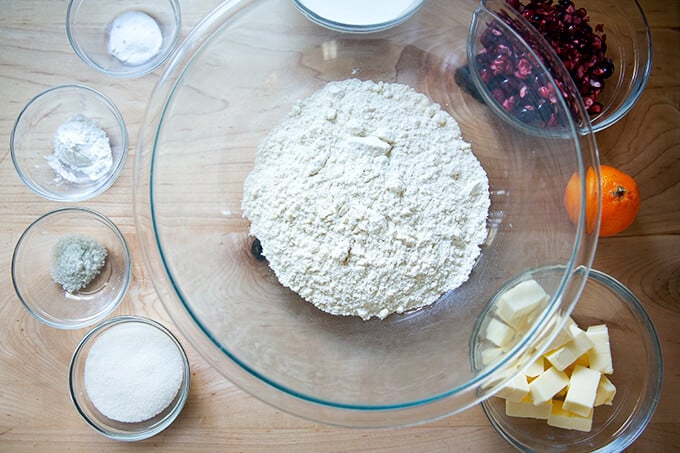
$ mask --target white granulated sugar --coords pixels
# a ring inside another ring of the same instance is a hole
[[[161,331],[152,326],[140,323],[129,322],[116,325],[101,334],[94,342],[88,353],[84,368],[84,382],[86,391],[94,406],[106,417],[125,423],[135,423],[150,419],[162,412],[175,398],[183,382],[184,370],[183,357],[173,341]]]
[[[294,106],[291,113],[271,131],[258,148],[254,167],[244,183],[243,213],[251,222],[250,233],[260,240],[263,252],[279,281],[322,310],[332,314],[383,318],[431,304],[448,290],[455,289],[467,280],[486,236],[486,223],[490,202],[487,175],[463,138],[455,120],[425,96],[404,85],[352,80],[327,83],[324,88]]]

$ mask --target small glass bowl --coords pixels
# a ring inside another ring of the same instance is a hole
[[[603,107],[599,114],[585,115],[583,101],[565,66],[550,45],[537,30],[504,0],[482,0],[481,5],[474,15],[468,39],[468,61],[470,65],[469,73],[478,92],[490,108],[503,118],[512,123],[526,123],[526,121],[509,114],[489,89],[503,84],[498,77],[488,81],[488,75],[482,78],[476,58],[485,47],[481,42],[488,27],[494,26],[496,36],[502,36],[502,42],[512,42],[518,52],[530,54],[528,59],[539,58],[541,63],[531,61],[533,66],[540,67],[540,76],[555,79],[542,81],[541,85],[550,86],[556,82],[561,83],[562,90],[575,99],[566,101],[581,127],[587,129],[585,118],[589,118],[593,133],[603,130],[623,118],[638,100],[647,83],[651,69],[652,57],[651,33],[644,12],[636,0],[602,0],[586,2],[575,1],[575,8],[585,7],[592,26],[603,24],[607,47],[606,56],[611,59],[615,67],[613,75],[604,81],[604,87],[597,100]],[[499,97],[512,105],[507,99],[512,94],[519,96],[518,87]],[[528,103],[536,105],[531,98],[540,94],[528,92]],[[512,79],[499,89],[504,90],[514,83]]]
[[[146,1],[132,0],[115,1],[99,0],[71,0],[68,5],[66,21],[66,30],[71,46],[80,59],[93,68],[109,76],[125,78],[141,77],[155,70],[167,59],[179,41],[181,30],[181,13],[179,0]],[[108,52],[109,35],[112,24],[117,17],[128,11],[137,11],[145,13],[157,23],[162,36],[162,43],[158,52],[149,59],[138,64],[126,64]]]
[[[520,451],[586,452],[620,452],[633,443],[649,423],[658,403],[662,384],[663,368],[661,351],[655,328],[640,301],[625,287],[612,277],[597,270],[591,270],[582,294],[570,316],[583,328],[604,323],[608,327],[614,372],[609,378],[617,389],[612,406],[602,405],[594,409],[592,430],[588,432],[568,430],[548,426],[545,420],[510,417],[505,414],[505,400],[493,397],[480,403],[490,422],[503,438]]]
[[[28,311],[44,324],[61,329],[77,329],[96,323],[108,315],[117,307],[124,296],[129,285],[131,273],[131,262],[127,244],[123,236],[116,226],[105,216],[91,209],[72,207],[54,210],[40,217],[31,224],[20,237],[14,251],[12,262],[12,278],[14,287],[19,298]],[[54,281],[51,273],[54,248],[60,239],[73,234],[83,235],[96,240],[108,250],[105,263],[99,274],[85,287],[71,293],[64,290],[62,286]]]
[[[412,16],[422,6],[423,0],[389,0],[381,2],[367,2],[360,0],[344,1],[330,0],[292,0],[294,5],[308,18],[314,23],[333,30],[352,33],[370,33],[384,30],[400,24]]]
[[[64,202],[75,202],[87,200],[102,193],[112,185],[120,174],[125,164],[128,148],[128,136],[124,121],[118,109],[112,101],[99,92],[89,87],[78,85],[59,85],[46,90],[34,97],[19,114],[11,134],[10,145],[12,161],[21,180],[35,193],[49,200]],[[82,114],[97,123],[107,134],[111,147],[113,163],[107,172],[94,180],[84,177],[74,182],[61,177],[48,163],[48,157],[53,154],[55,134],[60,126],[77,114]]]
[[[101,434],[111,439],[122,441],[137,441],[149,438],[159,433],[168,427],[176,418],[182,410],[188,397],[190,388],[190,364],[183,348],[175,336],[162,325],[150,319],[137,316],[119,316],[105,321],[95,327],[86,334],[76,348],[71,360],[69,374],[69,388],[72,401],[77,411],[88,425]],[[168,406],[156,416],[142,422],[132,423],[121,422],[108,418],[99,411],[90,399],[85,387],[85,366],[90,349],[97,339],[105,332],[126,323],[139,323],[162,332],[173,342],[182,358],[183,368],[183,378],[176,396]]]

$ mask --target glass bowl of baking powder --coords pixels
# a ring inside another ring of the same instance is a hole
[[[136,316],[119,316],[102,322],[87,333],[77,346],[71,360],[69,376],[70,396],[79,414],[94,430],[111,439],[122,441],[138,441],[154,436],[168,427],[180,413],[188,397],[190,386],[190,365],[185,352],[178,340],[171,332],[159,323],[147,318]]]
[[[128,149],[128,134],[122,115],[114,103],[103,94],[89,87],[78,85],[60,85],[45,90],[30,101],[19,114],[11,134],[10,145],[12,161],[21,180],[35,193],[49,200],[64,202],[78,202],[92,198],[104,192],[115,182],[124,167]]]
[[[173,51],[179,41],[181,30],[181,13],[179,1],[175,0],[151,1],[141,1],[71,0],[67,9],[66,27],[67,35],[73,49],[79,58],[91,67],[109,76],[131,78],[143,76],[153,71],[161,65]]]

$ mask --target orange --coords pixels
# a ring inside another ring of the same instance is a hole
[[[629,227],[637,216],[640,206],[640,194],[637,184],[631,176],[611,166],[602,165],[600,169],[601,173],[599,191],[592,167],[586,173],[586,223],[588,232],[592,232],[597,222],[597,197],[601,192],[602,202],[602,207],[599,236],[609,236],[617,234]],[[568,215],[571,221],[576,224],[579,219],[581,195],[581,187],[579,175],[573,174],[568,182],[565,192],[564,204]]]

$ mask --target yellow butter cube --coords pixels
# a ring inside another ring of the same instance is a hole
[[[550,400],[545,403],[538,405],[534,405],[528,396],[518,402],[507,400],[505,402],[506,415],[517,417],[539,419],[547,420],[550,415],[552,408],[552,400]]]
[[[529,386],[529,391],[533,404],[538,405],[542,404],[552,399],[554,395],[558,393],[568,385],[569,381],[569,377],[563,372],[553,367],[550,367],[539,376],[533,380]]]
[[[613,400],[616,393],[616,388],[614,385],[606,376],[602,375],[599,382],[594,403],[595,407],[605,404],[606,405],[612,405]]]
[[[564,325],[560,330],[556,337],[552,341],[548,347],[546,351],[552,351],[564,345],[572,339],[572,336],[570,330],[570,325],[576,325],[575,321],[570,317],[568,317]],[[557,319],[556,317],[552,319]]]
[[[600,380],[601,373],[592,369],[577,365],[574,369],[570,378],[568,390],[564,400],[563,407],[564,409],[585,417],[591,412],[595,401],[597,390]]]
[[[545,357],[556,369],[562,371],[577,360],[582,355],[588,351],[593,346],[591,341],[586,334],[586,333],[577,327],[573,328],[569,327],[574,335],[572,339],[563,346],[547,354]],[[576,331],[577,328],[580,332]]]
[[[603,324],[603,325],[592,326],[587,329],[586,334],[594,345],[588,352],[590,364],[590,368],[597,370],[604,374],[612,374],[614,370],[613,369],[612,358],[610,346],[608,330],[607,326]]]
[[[559,428],[576,430],[588,432],[592,429],[592,418],[593,410],[585,417],[564,409],[561,401],[553,401],[551,413],[547,420],[548,425]]]
[[[498,359],[502,355],[504,351],[501,347],[491,347],[484,349],[481,353],[481,361],[483,365],[488,365],[492,363]]]
[[[515,334],[514,330],[506,324],[495,318],[491,318],[487,326],[485,334],[486,339],[499,347],[507,346],[511,341]]]
[[[533,378],[537,377],[544,372],[545,368],[544,367],[544,361],[543,357],[539,357],[538,359],[533,362],[525,369],[524,374],[526,376],[529,378]]]
[[[531,279],[522,282],[510,289],[500,296],[497,305],[497,315],[503,320],[510,325],[524,325],[528,320],[529,315],[537,309],[544,305],[549,300],[549,296],[541,286],[535,280]]]
[[[496,396],[512,401],[518,402],[528,395],[529,391],[529,385],[526,376],[522,375],[518,375],[502,387],[496,394]]]

